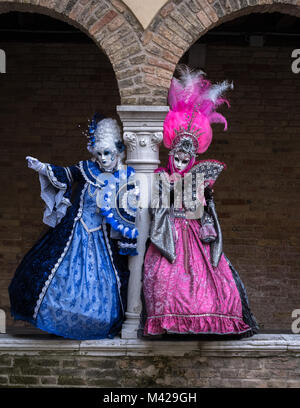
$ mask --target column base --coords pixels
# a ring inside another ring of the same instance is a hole
[[[140,316],[139,314],[126,312],[125,314],[125,318],[126,318],[123,324],[121,332],[121,338],[126,339],[136,339],[139,337],[138,335],[140,331],[139,327],[140,325]]]

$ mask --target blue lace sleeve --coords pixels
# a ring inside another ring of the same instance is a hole
[[[72,182],[77,182],[82,180],[82,176],[79,165],[71,165],[73,166],[65,167],[64,167],[66,174],[68,178],[69,182],[74,183]]]
[[[39,175],[41,187],[41,197],[44,201],[46,206],[44,211],[43,222],[51,227],[55,227],[62,219],[65,216],[67,209],[72,205],[70,200],[72,191],[72,185],[74,181],[79,181],[80,177],[80,171],[77,166],[63,167],[47,164],[46,168],[47,170],[47,177],[41,174]]]

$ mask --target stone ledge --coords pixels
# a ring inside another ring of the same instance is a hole
[[[156,113],[160,113],[162,112],[166,114],[169,110],[169,107],[166,105],[127,105],[123,104],[125,105],[118,105],[117,107],[117,111],[121,112],[125,112],[129,115],[131,115],[133,111],[134,112],[143,113],[147,112]]]
[[[11,354],[38,354],[41,352],[47,352],[53,354],[69,353],[73,355],[84,356],[156,356],[160,355],[169,356],[180,356],[197,354],[203,356],[217,356],[224,355],[228,356],[255,355],[275,355],[296,354],[300,357],[300,335],[294,334],[259,334],[252,337],[239,340],[199,341],[188,338],[184,341],[176,339],[169,340],[161,339],[150,340],[146,339],[141,339],[131,340],[116,338],[111,340],[107,339],[103,340],[92,340],[81,341],[62,339],[46,334],[0,334],[0,353]]]

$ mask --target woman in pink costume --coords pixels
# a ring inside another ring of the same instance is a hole
[[[221,97],[225,90],[233,86],[226,81],[213,85],[203,77],[203,72],[192,73],[187,69],[181,71],[181,80],[173,78],[168,99],[170,110],[164,122],[164,145],[170,150],[167,168],[160,168],[156,172],[158,182],[154,183],[151,208],[152,218],[150,237],[150,245],[146,253],[144,264],[143,293],[146,311],[146,318],[144,326],[144,335],[159,335],[163,333],[249,336],[257,333],[258,329],[256,321],[250,310],[245,289],[237,272],[222,251],[222,235],[212,195],[212,187],[221,171],[226,168],[225,164],[215,160],[196,161],[196,155],[207,151],[212,139],[211,123],[222,122],[227,127],[226,119],[214,110],[221,104],[227,101]],[[182,199],[178,205],[178,185],[183,186]],[[196,183],[197,174],[202,181],[202,187]],[[190,175],[190,182],[182,182]]]

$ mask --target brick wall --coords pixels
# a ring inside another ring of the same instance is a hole
[[[40,198],[40,189],[37,173],[28,168],[25,159],[28,154],[43,161],[62,165],[69,165],[89,157],[86,147],[86,139],[80,132],[86,129],[88,121],[95,111],[117,118],[115,107],[121,102],[113,70],[107,58],[94,44],[30,44],[2,43],[1,47],[7,52],[7,74],[0,76],[0,132],[1,136],[0,179],[1,190],[0,221],[0,306],[8,312],[9,302],[7,288],[17,265],[24,255],[47,228],[42,222],[43,204]],[[8,326],[12,323],[7,312]]]
[[[283,354],[259,356],[259,352],[254,355],[218,356],[203,357],[199,353],[182,357],[176,356],[151,356],[147,357],[127,356],[110,357],[100,356],[78,356],[62,352],[58,355],[50,351],[34,355],[0,354],[0,387],[96,387],[107,388],[130,387],[134,388],[169,387],[184,387],[257,388],[288,388],[300,386],[299,369],[299,357],[291,354]]]

